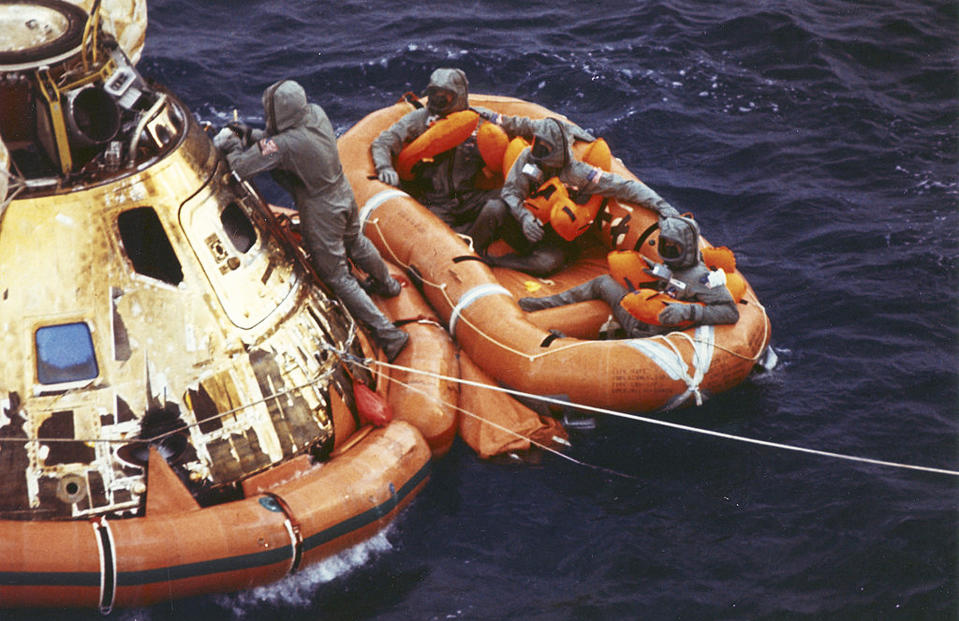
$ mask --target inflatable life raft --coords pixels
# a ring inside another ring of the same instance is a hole
[[[735,325],[701,326],[650,338],[602,340],[601,334],[610,317],[610,308],[599,300],[529,313],[518,309],[518,297],[549,295],[609,272],[607,254],[614,250],[635,250],[656,261],[657,215],[650,210],[606,199],[588,233],[579,236],[580,258],[550,279],[538,279],[507,269],[490,269],[466,243],[406,192],[376,180],[369,149],[377,135],[412,109],[405,100],[366,116],[339,139],[340,155],[360,206],[366,234],[387,258],[406,269],[421,285],[422,291],[462,350],[501,385],[526,393],[549,396],[575,403],[624,411],[654,411],[702,401],[708,395],[723,392],[744,381],[770,344],[770,323],[762,305],[747,282],[739,306],[740,318]],[[542,118],[558,115],[538,105],[506,97],[473,95],[469,102],[503,114]],[[611,158],[611,171],[627,178],[636,178],[617,158]],[[576,142],[573,152],[581,158],[589,144]]]

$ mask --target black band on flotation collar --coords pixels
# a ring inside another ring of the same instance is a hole
[[[482,257],[475,255],[462,255],[453,258],[452,261],[455,263],[460,263],[471,260],[480,262],[488,265],[488,261]]]
[[[550,346],[555,339],[566,337],[560,330],[550,329],[549,331],[549,335],[541,342],[540,347],[546,348]]]
[[[406,272],[411,282],[417,289],[422,290],[423,284],[423,278],[421,273],[414,265],[410,265],[407,269]]]
[[[647,239],[651,236],[653,232],[659,228],[659,224],[658,221],[650,225],[641,235],[636,242],[634,246],[633,250],[639,251]]]

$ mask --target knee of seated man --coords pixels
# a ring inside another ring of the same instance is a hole
[[[501,198],[493,198],[486,201],[483,206],[480,213],[483,218],[500,222],[504,219],[508,212],[508,206]]]
[[[559,270],[564,267],[566,258],[565,253],[553,248],[537,249],[530,256],[530,273],[541,276],[547,276]]]

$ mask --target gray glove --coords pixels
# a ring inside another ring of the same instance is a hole
[[[538,242],[544,237],[544,231],[543,227],[537,218],[533,214],[528,211],[525,211],[521,221],[522,231],[527,240],[534,244]]]
[[[243,145],[241,140],[233,130],[228,127],[223,127],[216,135],[213,140],[215,147],[223,153],[229,153],[243,149]]]
[[[588,142],[592,142],[596,140],[590,133],[580,127],[566,122],[566,128],[569,134],[573,139]]]
[[[399,186],[400,181],[398,173],[391,167],[384,167],[378,171],[378,176],[379,180],[389,185],[395,186]]]
[[[686,321],[696,321],[696,309],[698,305],[670,303],[659,313],[658,318],[661,325],[666,326],[676,326]]]

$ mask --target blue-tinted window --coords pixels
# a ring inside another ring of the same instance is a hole
[[[95,378],[99,373],[90,330],[84,322],[47,326],[36,329],[35,338],[38,380],[42,384],[54,384]]]

